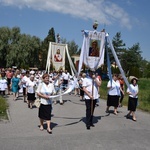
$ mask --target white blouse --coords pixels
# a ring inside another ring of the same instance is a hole
[[[138,95],[135,96],[135,94],[137,94],[139,90],[138,87],[137,83],[135,86],[132,84],[130,84],[130,86],[132,90],[131,92],[129,89],[130,88],[127,88],[127,92],[130,92],[133,93],[128,96],[135,98],[138,98]]]
[[[110,95],[116,95],[120,96],[120,84],[118,80],[114,81],[113,79],[112,82],[109,80],[107,86],[107,87],[112,87],[110,88],[109,88],[108,93]]]
[[[5,91],[7,88],[7,80],[5,79],[0,79],[0,91]]]
[[[27,92],[30,93],[35,93],[36,82],[34,81],[28,80],[26,84],[26,86],[28,90]]]
[[[85,87],[88,92],[92,95],[92,87],[93,89],[93,97],[94,99],[98,99],[99,97],[99,93],[97,83],[96,85],[95,81],[93,85],[93,79],[89,77],[85,78],[84,78],[82,85],[84,87]],[[84,93],[84,98],[86,99],[90,99],[86,93]]]
[[[46,84],[42,82],[43,83],[40,83],[38,87],[36,92],[38,93],[42,93],[41,94],[50,96],[54,93],[55,93],[54,85],[51,83],[50,82],[47,86]],[[52,98],[47,99],[41,98],[40,97],[41,103],[41,104],[48,105],[52,104]]]

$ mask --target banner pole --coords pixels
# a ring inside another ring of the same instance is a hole
[[[94,89],[94,79],[92,77],[92,97],[93,97]],[[93,115],[93,98],[91,100],[91,115]]]

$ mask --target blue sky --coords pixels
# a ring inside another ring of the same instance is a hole
[[[37,36],[43,40],[47,35],[50,28],[54,27],[55,31],[55,34],[59,33],[61,37],[66,39],[68,42],[73,40],[82,48],[82,42],[83,38],[80,30],[93,30],[92,27],[93,21],[97,20],[99,24],[98,29],[100,32],[104,27],[109,34],[110,40],[114,37],[117,32],[121,32],[123,41],[126,43],[127,48],[138,42],[140,43],[142,53],[142,57],[149,61],[150,61],[150,37],[149,39],[150,31],[150,11],[149,7],[150,5],[150,0],[0,0],[0,27],[7,26],[11,28],[16,26],[20,27],[22,33],[24,33]]]

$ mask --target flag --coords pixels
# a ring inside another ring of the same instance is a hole
[[[66,45],[62,44],[58,44],[52,43],[51,47],[52,57],[51,55],[52,59],[52,62],[53,66],[56,71],[63,69],[64,71],[65,67],[64,69],[65,63],[65,53]]]
[[[104,62],[105,43],[105,32],[97,32],[96,30],[94,31],[86,31],[85,29],[84,34],[84,35],[82,47],[80,57],[79,65],[78,69],[78,73],[80,73],[83,64],[89,69],[94,71],[100,67]]]

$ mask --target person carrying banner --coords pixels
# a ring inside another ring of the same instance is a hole
[[[89,74],[89,76],[84,78],[82,85],[84,93],[85,104],[86,106],[86,124],[87,130],[90,130],[91,125],[93,127],[94,127],[93,122],[93,115],[95,107],[96,102],[99,97],[99,93],[98,88],[101,84],[101,81],[98,80],[95,75],[94,72],[90,71]]]

